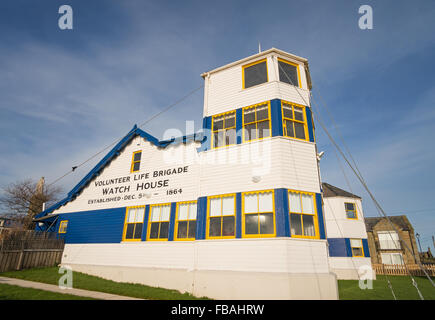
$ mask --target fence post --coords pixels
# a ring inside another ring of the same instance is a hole
[[[24,253],[24,241],[21,241],[21,251],[20,251],[17,265],[16,270],[21,270],[22,264]]]

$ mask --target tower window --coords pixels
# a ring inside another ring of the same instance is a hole
[[[60,222],[59,231],[59,233],[66,233],[67,231],[68,220],[64,220]]]
[[[164,204],[162,205],[151,205],[150,214],[150,218],[148,236],[148,240],[167,240],[169,236],[169,226],[171,206],[170,204]]]
[[[265,59],[243,66],[243,87],[244,89],[260,84],[267,82],[268,82],[267,65],[266,59]]]
[[[264,103],[256,105],[247,107],[243,109],[244,142],[245,141],[260,139],[271,136],[270,123],[269,103]]]
[[[278,59],[279,77],[280,81],[286,83],[299,87],[300,87],[300,81],[299,66],[296,64],[280,59]]]
[[[283,132],[284,136],[305,140],[307,140],[308,136],[307,129],[307,122],[305,114],[305,107],[298,105],[285,102],[282,102],[283,126]]]
[[[349,219],[357,219],[357,214],[356,207],[354,203],[345,203],[346,218],[347,217]]]
[[[314,194],[310,193],[291,191],[289,191],[289,205],[291,236],[293,237],[314,238],[318,238],[317,226],[316,209],[314,201]]]
[[[236,206],[235,195],[223,195],[221,196],[217,196],[209,197],[208,215],[208,219],[207,238],[235,238],[235,222]]]
[[[224,114],[213,116],[213,126],[212,128],[213,132],[213,148],[217,148],[219,147],[231,145],[236,143],[236,112],[232,111]]]
[[[265,236],[271,236],[275,234],[274,211],[274,202],[273,191],[261,191],[259,192],[253,192],[243,193],[243,236],[247,237],[252,236],[258,237]]]
[[[364,253],[362,241],[361,239],[350,239],[350,241],[352,252],[352,256],[355,257],[364,257]]]
[[[176,227],[175,234],[177,240],[195,240],[196,236],[196,230],[197,208],[197,201],[191,201],[189,202],[181,202],[177,204],[177,210]]]

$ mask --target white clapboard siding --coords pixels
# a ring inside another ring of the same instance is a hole
[[[76,199],[54,211],[53,213],[63,213],[81,211],[105,209],[109,208],[141,205],[150,204],[192,200],[196,200],[199,195],[199,158],[196,149],[200,146],[197,143],[179,144],[165,148],[159,148],[144,139],[140,137],[136,137],[131,143],[124,148],[120,155],[104,168],[100,175],[92,180],[82,191]],[[118,196],[123,197],[128,194],[139,194],[139,193],[152,195],[150,198],[123,200],[112,202],[90,204],[89,200]],[[136,187],[137,183],[142,183],[169,179],[168,187],[136,191]],[[188,166],[188,172],[174,175],[170,175],[153,178],[151,174],[155,171],[181,167]],[[130,192],[111,195],[103,195],[102,189],[121,185],[130,186]],[[112,178],[126,177],[130,176],[130,182],[113,185],[103,186],[95,186],[96,181],[105,181]],[[135,173],[130,173],[133,152],[142,150],[140,171]],[[150,178],[134,181],[134,176],[145,172],[150,172]],[[182,193],[167,195],[165,191],[182,188]]]
[[[328,197],[324,199],[324,204],[325,220],[328,238],[367,238],[367,236],[361,200],[355,198],[339,197]],[[345,207],[344,202],[356,203],[358,219],[348,219],[346,216]]]
[[[199,270],[271,272],[314,273],[328,273],[328,259],[325,240],[291,239],[271,238],[269,239],[238,239],[195,241],[147,242],[111,244],[66,244],[63,257],[62,264],[72,264],[118,266]]]
[[[238,192],[283,188],[320,193],[319,181],[314,144],[280,137],[274,137],[230,147],[211,150],[201,154],[201,160],[204,164],[201,168],[201,195],[211,195]],[[229,159],[226,163],[223,160],[232,158],[233,164]]]

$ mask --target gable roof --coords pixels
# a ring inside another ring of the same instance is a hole
[[[388,216],[388,217],[391,221],[391,222],[401,229],[407,231],[412,231],[414,230],[410,222],[406,216],[407,215],[402,215],[398,216]],[[384,221],[387,219],[384,217],[366,217],[365,219],[365,223],[367,231],[373,231],[373,229],[379,222]]]
[[[358,196],[339,188],[331,185],[327,183],[322,183],[323,196],[324,198],[333,197],[345,197],[361,199],[362,198]]]
[[[133,139],[138,136],[140,136],[154,145],[160,148],[165,148],[171,145],[175,145],[181,143],[186,143],[189,141],[196,141],[201,142],[204,138],[202,134],[192,134],[171,139],[158,141],[158,139],[134,125],[134,126],[115,146],[76,186],[68,193],[66,197],[57,203],[38,214],[33,219],[37,219],[42,217],[57,209],[75,199],[80,192],[85,188],[92,179],[98,176],[105,167],[107,165],[115,158],[119,155],[123,148]]]

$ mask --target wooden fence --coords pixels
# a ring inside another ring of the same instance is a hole
[[[45,267],[58,265],[61,261],[64,245],[63,239],[57,239],[53,233],[43,233],[31,231],[20,231],[18,232],[8,233],[0,232],[0,272],[3,272],[38,267]]]
[[[414,276],[425,276],[423,271],[418,264],[412,265],[407,265],[405,268],[405,265],[395,265],[377,264],[373,264],[373,268],[377,274],[382,275],[409,275],[409,273]],[[423,266],[430,277],[431,276],[435,276],[435,264],[424,264]],[[409,272],[408,274],[407,268]]]

